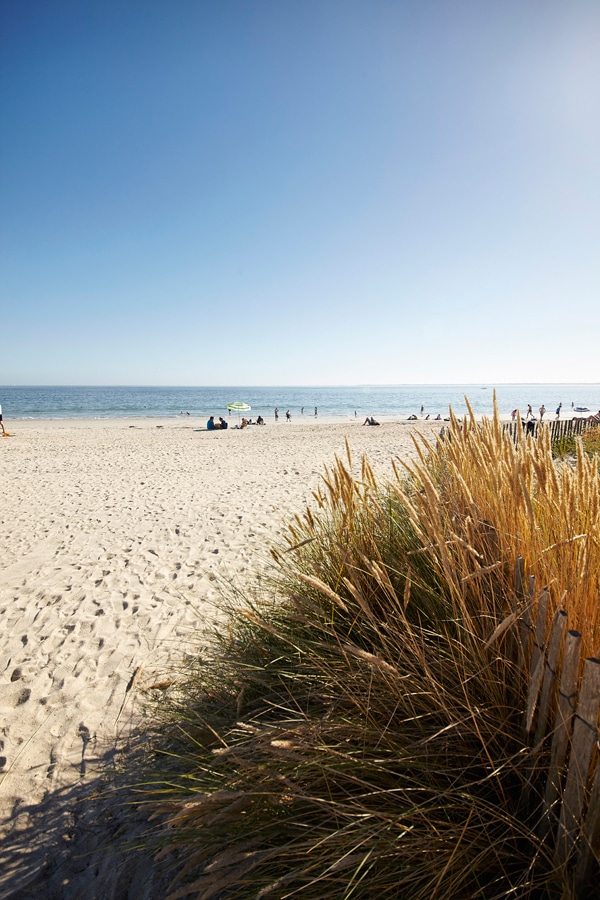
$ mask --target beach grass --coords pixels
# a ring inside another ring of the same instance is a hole
[[[577,438],[573,436],[568,437],[563,437],[552,442],[552,450],[555,457],[560,459],[569,458],[575,458],[577,451]],[[581,447],[588,455],[600,457],[600,426],[595,426],[582,433],[581,438]]]
[[[515,594],[514,567],[521,556],[527,576],[549,589],[551,609],[566,608],[569,627],[582,631],[585,656],[598,652],[600,564],[600,479],[596,459],[579,451],[575,467],[555,464],[548,435],[512,442],[497,417],[479,424],[472,413],[460,422],[456,417],[436,445],[419,440],[417,461],[397,464],[392,482],[379,485],[366,458],[357,471],[349,452],[326,470],[313,505],[291,522],[286,540],[273,549],[273,571],[254,589],[229,591],[226,622],[178,682],[159,694],[136,780],[137,797],[157,824],[145,849],[156,849],[173,874],[169,897],[246,898],[507,898],[573,897],[567,874],[554,866],[552,848],[536,835],[542,785],[533,780],[522,728],[527,686],[513,648],[518,611],[532,599]]]

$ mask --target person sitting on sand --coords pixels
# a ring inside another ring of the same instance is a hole
[[[206,426],[209,431],[215,430],[221,426],[217,425],[214,421],[214,416],[211,415],[208,421]]]
[[[242,418],[240,428],[245,428],[247,427],[249,423],[247,419],[246,418]]]
[[[257,420],[256,424],[258,425],[262,425],[264,424],[264,420],[262,416],[260,414],[257,418]]]
[[[412,414],[407,417],[409,421],[412,420],[417,420],[417,418],[418,418],[416,414]]]
[[[364,422],[363,421],[363,425],[366,425],[377,426],[381,424],[378,422],[372,417],[367,416]]]
[[[435,421],[441,421],[441,418],[442,420],[441,414],[437,413],[439,414],[435,417]]]
[[[0,425],[2,428],[2,435],[4,436],[8,436],[8,434],[5,429],[4,422],[3,424],[2,409],[0,404]]]
[[[226,420],[225,420],[221,417],[219,417],[219,423],[221,423],[215,427],[219,427],[223,430],[227,429],[228,428],[228,424]]]

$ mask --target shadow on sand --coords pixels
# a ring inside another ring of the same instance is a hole
[[[143,839],[152,826],[138,810],[134,793],[118,783],[118,777],[110,773],[90,775],[84,781],[49,793],[42,802],[34,805],[20,804],[2,830],[0,846],[0,899],[23,900],[33,897],[54,900],[81,898],[88,900],[157,900],[166,896],[169,877],[163,868],[160,873]],[[96,771],[113,766],[114,752],[96,761]]]

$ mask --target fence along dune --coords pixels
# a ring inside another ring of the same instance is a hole
[[[357,473],[350,455],[327,469],[313,506],[291,523],[286,543],[272,549],[276,569],[257,589],[231,596],[227,626],[216,633],[213,648],[162,701],[140,800],[165,825],[156,832],[164,856],[180,860],[169,896],[236,897],[408,896],[415,898],[582,896],[597,873],[595,796],[600,793],[594,755],[575,743],[573,703],[561,711],[555,682],[564,668],[576,686],[598,649],[598,594],[600,583],[600,487],[597,461],[579,452],[575,466],[553,463],[549,434],[512,440],[496,413],[491,421],[477,422],[472,412],[462,422],[453,416],[444,438],[434,445],[419,439],[417,461],[396,464],[393,482],[379,486],[366,459]],[[597,737],[593,687],[586,711],[588,731]],[[566,633],[579,635],[576,656],[564,650]],[[558,749],[553,741],[559,723],[565,724]],[[555,670],[544,694],[544,680],[551,663]]]

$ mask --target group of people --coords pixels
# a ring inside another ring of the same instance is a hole
[[[525,422],[536,421],[534,413],[531,404],[528,404],[525,418]],[[543,403],[539,408],[539,421],[542,422],[547,411],[545,406]],[[560,402],[557,407],[555,413],[555,417],[558,421],[560,417],[562,408],[562,402]],[[512,420],[515,421],[518,414],[518,409],[515,408],[511,413]]]
[[[219,421],[215,423],[215,417],[211,415],[208,421],[206,426],[208,431],[217,430],[224,430],[228,428],[228,423],[221,417],[219,417]]]
[[[227,421],[221,417],[219,417],[219,421],[215,423],[215,417],[211,415],[208,419],[206,427],[208,431],[219,430],[225,430],[229,427]],[[242,429],[254,424],[259,425],[264,425],[265,423],[263,417],[259,415],[257,418],[255,423],[250,419],[242,418],[239,425],[233,426],[237,429]]]
[[[255,421],[257,422],[253,422],[251,418],[250,419],[242,418],[241,423],[239,427],[244,428],[250,425],[256,424],[257,425],[264,425],[265,423],[263,418],[260,414]]]

